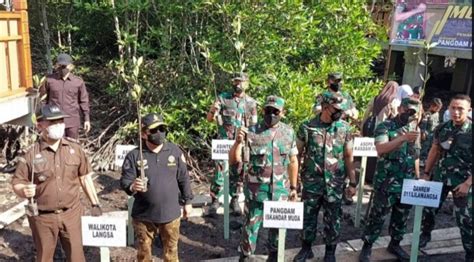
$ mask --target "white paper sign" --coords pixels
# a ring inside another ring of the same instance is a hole
[[[375,146],[374,138],[366,137],[354,137],[353,148],[353,156],[377,157],[377,152]]]
[[[83,216],[81,217],[82,237],[82,241],[84,246],[111,247],[125,247],[127,235],[126,234],[126,219],[122,218],[99,216],[101,217]]]
[[[213,138],[212,143],[212,159],[215,160],[228,160],[228,156],[230,149],[234,143],[234,140],[214,140]]]
[[[126,156],[129,152],[137,147],[138,146],[132,145],[117,145],[115,149],[115,165],[121,167]]]
[[[434,182],[422,180],[404,179],[401,199],[401,203],[413,205],[425,206],[430,207],[439,207],[440,199],[442,192],[443,183],[439,182]]]
[[[268,228],[275,228],[298,229],[303,229],[303,220],[304,208],[303,202],[297,202],[275,201],[264,201],[263,227]]]

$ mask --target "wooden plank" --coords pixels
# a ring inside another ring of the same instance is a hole
[[[444,254],[455,253],[464,252],[464,249],[462,245],[457,245],[459,246],[454,246],[446,247],[435,249],[424,251],[427,255],[433,255]]]
[[[9,70],[10,74],[11,88],[12,92],[20,87],[20,71],[19,64],[18,47],[16,42],[9,42],[8,45],[8,52],[9,64],[10,68]]]
[[[8,85],[7,64],[5,63],[0,63],[0,94],[3,93],[8,92],[9,90]],[[6,54],[5,50],[6,48],[6,44],[1,42],[0,43],[0,61],[6,61]],[[1,98],[1,94],[0,96]]]
[[[21,17],[21,16],[20,12],[13,12],[1,11],[0,14],[0,18],[3,19],[20,19]]]
[[[12,3],[15,10],[27,10],[27,0],[13,0]]]
[[[15,36],[0,36],[0,42],[15,41],[21,40],[22,38],[21,36],[17,35]]]
[[[29,201],[25,200],[21,202],[0,215],[0,229],[2,229],[6,226],[15,221],[21,217],[25,214],[25,206],[28,202]]]
[[[21,20],[19,28],[19,34],[23,37],[19,47],[19,54],[21,59],[19,67],[21,77],[20,78],[20,85],[28,88],[33,87],[32,73],[31,52],[29,33],[29,28],[28,23],[29,23],[27,11],[21,11]]]

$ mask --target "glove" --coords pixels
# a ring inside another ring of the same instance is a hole
[[[102,215],[102,211],[100,206],[98,205],[93,205],[91,211],[91,215],[97,217],[97,216],[101,216]]]

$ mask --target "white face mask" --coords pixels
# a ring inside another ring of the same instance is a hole
[[[65,130],[65,125],[64,123],[61,123],[57,124],[51,125],[47,127],[48,137],[51,139],[56,140],[60,139],[64,136]]]

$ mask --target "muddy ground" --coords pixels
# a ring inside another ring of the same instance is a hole
[[[181,234],[179,245],[179,256],[182,261],[197,261],[238,255],[237,248],[240,236],[240,229],[238,225],[242,218],[238,217],[231,217],[231,226],[230,237],[227,241],[223,237],[223,215],[215,218],[193,217],[186,221],[182,221]],[[35,253],[29,227],[24,224],[25,216],[16,221],[0,231],[0,261],[33,261]],[[101,190],[99,194],[104,212],[127,210],[127,195],[119,187],[119,172],[109,172],[99,175],[95,182],[97,187]],[[354,228],[352,217],[355,204],[348,206],[344,206],[344,217],[342,223],[342,240],[354,239],[361,235],[361,229]],[[452,201],[448,198],[437,218],[437,228],[455,227],[455,221],[452,215]],[[111,261],[135,261],[136,251],[132,246],[125,248],[111,248]],[[299,234],[297,230],[289,230],[287,234],[286,249],[300,247]],[[463,261],[463,254],[452,254],[441,256],[431,257],[428,261],[454,261]],[[94,247],[85,247],[87,261],[100,261],[99,249]],[[257,254],[265,254],[264,246],[267,235],[264,228],[260,233]],[[162,252],[159,240],[155,242],[153,253],[157,261],[161,261],[160,257]],[[194,194],[205,194],[208,190],[206,185],[194,185]],[[9,186],[6,181],[0,182],[0,186],[6,199],[9,195],[7,191]],[[322,243],[322,227],[319,228],[316,246]],[[412,211],[408,232],[412,232],[413,218]],[[82,199],[85,206],[89,207],[88,201]],[[6,209],[7,205],[1,205],[2,212]],[[387,222],[383,235],[387,235]],[[319,221],[323,221],[320,213]]]

